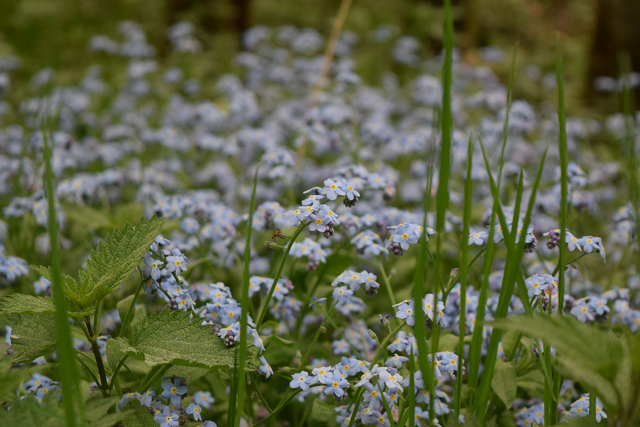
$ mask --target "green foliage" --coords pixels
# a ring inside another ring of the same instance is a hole
[[[7,316],[9,323],[12,328],[12,335],[19,338],[12,338],[12,347],[14,351],[14,356],[13,363],[22,363],[31,361],[39,357],[52,352],[55,350],[57,341],[56,322],[54,314],[44,314],[40,315],[13,315]]]
[[[65,274],[61,274],[63,293],[69,298],[74,301],[80,295],[81,289],[80,285],[78,284],[76,280]],[[54,283],[54,275],[52,267],[38,266],[30,265],[29,267],[40,274],[48,280]]]
[[[91,254],[86,267],[79,272],[80,283],[67,275],[61,276],[65,295],[84,309],[94,298],[100,300],[109,293],[119,288],[122,284],[133,272],[153,241],[160,232],[164,220],[159,220],[154,216],[148,222],[142,219],[133,227],[127,223],[122,231],[115,229],[113,233],[105,238]],[[37,266],[29,266],[34,270],[38,272],[48,280],[53,281],[53,271],[51,267]]]
[[[131,415],[131,411],[127,410],[120,411],[116,406],[121,397],[113,397],[104,398],[98,397],[87,400],[85,408],[87,421],[89,427],[109,427],[114,425]]]
[[[211,329],[201,326],[197,319],[190,319],[190,312],[165,310],[159,313],[153,313],[144,321],[134,327],[131,340],[122,337],[107,340],[107,356],[111,366],[118,363],[118,359],[125,355],[138,357],[151,367],[164,364],[168,364],[209,368],[228,367],[234,365],[234,351],[230,348],[225,346],[220,338],[211,333]]]
[[[126,410],[132,410],[126,418],[122,422],[123,427],[157,427],[158,425],[153,418],[147,407],[141,406],[139,401],[136,399],[130,399],[125,405],[123,409]]]
[[[533,370],[517,378],[517,386],[522,389],[528,392],[531,397],[543,398],[544,392],[544,375],[541,371],[537,370]]]
[[[61,427],[66,426],[62,411],[57,402],[57,392],[53,391],[45,395],[41,404],[36,401],[35,397],[31,396],[24,400],[17,400],[11,404],[11,410],[7,413],[1,414],[2,425],[13,426]],[[130,410],[119,411],[116,407],[119,397],[113,397],[105,398],[96,396],[85,402],[86,427],[111,427],[132,414]]]
[[[516,371],[513,363],[501,361],[503,359],[497,359],[494,374],[492,380],[492,386],[493,390],[507,408],[510,408],[517,394],[517,385]]]
[[[335,418],[335,412],[332,407],[323,402],[318,399],[315,399],[311,411],[311,417],[309,421],[309,426],[313,427],[318,426],[326,426],[330,424]]]
[[[258,173],[260,169],[259,163],[255,171],[253,183],[253,187],[249,210],[249,215],[246,226],[247,230],[243,263],[242,289],[241,304],[245,309],[241,311],[240,326],[240,334],[246,334],[248,323],[248,312],[247,308],[249,304],[249,293],[251,246],[251,239],[253,228],[253,216],[255,208],[255,203],[256,191],[258,183]],[[247,339],[241,339],[239,349],[239,361],[238,365],[237,376],[234,380],[232,391],[232,396],[234,395],[233,391],[237,392],[237,401],[230,402],[229,423],[230,426],[240,425],[240,416],[236,424],[235,416],[237,411],[241,415],[244,402],[245,380],[245,368],[247,357]],[[266,309],[279,277],[276,277],[273,282],[266,302],[265,309]],[[257,328],[258,332],[260,329],[260,324],[263,319],[261,315]],[[286,260],[286,256],[284,256],[281,263],[281,267]]]
[[[598,395],[606,406],[614,413],[620,409],[621,403],[618,396],[625,394],[626,385],[630,378],[637,378],[638,371],[632,374],[629,348],[626,340],[616,336],[612,331],[604,331],[592,326],[580,323],[577,319],[570,317],[548,316],[542,315],[530,319],[520,318],[494,321],[494,326],[499,329],[519,331],[532,337],[544,336],[545,341],[556,349],[557,355],[553,357],[556,367],[562,374],[589,389],[598,390]]]
[[[35,396],[30,396],[23,400],[17,400],[11,404],[11,411],[5,412],[3,411],[0,415],[3,425],[12,426],[24,426],[51,427],[59,425],[64,425],[64,420],[58,410],[56,392],[52,392],[45,395],[41,404],[37,402]]]
[[[109,293],[119,288],[122,284],[133,272],[138,265],[141,259],[160,232],[164,221],[154,216],[148,221],[141,219],[134,228],[129,223],[125,224],[122,230],[115,229],[113,233],[106,237],[91,254],[87,262],[87,267],[81,270],[79,274],[81,283],[77,294],[69,297],[82,306],[88,305],[94,298],[100,300]]]
[[[56,307],[53,298],[47,297],[42,297],[16,293],[5,296],[0,302],[0,314],[6,315],[19,314],[31,315],[36,314],[55,314]],[[92,306],[78,312],[69,310],[67,316],[74,318],[81,318],[91,314],[95,311]]]

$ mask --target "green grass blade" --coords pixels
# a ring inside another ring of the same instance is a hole
[[[520,214],[521,203],[523,194],[524,186],[523,182],[524,180],[522,167],[521,167],[517,186],[516,199],[513,212],[512,224],[512,228],[511,232],[512,238],[515,242],[516,235],[518,232],[518,226]]]
[[[493,209],[489,230],[489,238],[485,255],[483,270],[483,280],[481,286],[476,314],[476,321],[469,354],[468,371],[469,372],[467,381],[470,391],[470,395],[469,402],[472,403],[474,397],[474,393],[477,388],[479,376],[479,370],[483,336],[484,320],[488,295],[489,281],[493,260],[495,244],[492,237],[495,231],[495,209]]]
[[[566,125],[564,94],[563,69],[562,56],[560,45],[560,40],[558,34],[557,43],[556,72],[558,91],[558,112],[559,134],[559,146],[561,177],[560,235],[559,256],[559,261],[560,271],[558,283],[559,298],[558,299],[558,312],[561,316],[563,311],[565,284],[565,279],[566,243],[566,233],[568,213],[568,176],[567,172],[568,164]]]
[[[461,256],[460,275],[461,292],[460,297],[459,336],[458,352],[459,368],[461,370],[463,365],[462,362],[464,355],[464,341],[466,325],[465,323],[466,317],[466,301],[467,281],[469,250],[468,239],[470,226],[472,195],[472,172],[473,150],[473,140],[470,134],[468,144],[467,167],[467,171],[464,192],[463,227],[461,246],[462,252]],[[460,413],[462,393],[462,376],[461,372],[457,375],[456,382],[456,392],[454,401],[455,407],[456,420]]]
[[[445,18],[444,27],[444,35],[445,55],[443,69],[442,121],[438,187],[436,195],[436,264],[434,268],[441,274],[441,252],[446,213],[449,203],[449,186],[451,155],[451,147],[453,124],[451,105],[453,30],[453,22],[451,6],[451,0],[445,0],[444,5]],[[438,313],[434,313],[434,319],[431,340],[432,361],[434,360],[438,345],[440,329],[436,321]],[[435,377],[431,380],[430,407],[430,419],[434,418]],[[438,286],[434,292],[434,307],[438,305]],[[431,369],[427,376],[435,376],[434,372]],[[422,303],[421,299],[416,301],[416,306]],[[440,290],[444,293],[445,289],[440,285]],[[420,312],[421,308],[416,311]]]
[[[502,318],[506,317],[509,302],[517,277],[522,274],[520,264],[523,255],[525,240],[523,236],[516,245],[515,240],[516,233],[504,239],[508,249],[502,286],[495,318]],[[491,382],[497,356],[497,348],[502,335],[501,330],[493,331],[485,363],[485,367],[474,405],[476,415],[480,422],[484,422],[486,406],[491,388]],[[506,234],[506,220],[500,204],[497,187],[490,173],[490,167],[481,137],[480,142],[486,167],[489,174],[489,180],[494,201],[494,208],[497,212],[502,227]],[[531,216],[548,148],[543,153],[529,200],[523,226],[523,230],[527,229],[531,221]],[[532,316],[532,311],[524,287],[518,285],[518,290],[524,307],[526,316]]]
[[[249,291],[250,271],[249,269],[250,263],[252,230],[254,209],[255,209],[255,198],[258,179],[258,174],[260,167],[258,163],[255,173],[249,211],[249,217],[247,221],[247,231],[244,258],[243,260],[244,266],[242,285],[241,304],[241,321],[239,355],[237,369],[237,407],[232,418],[233,425],[239,426],[244,402],[245,380],[245,370],[247,351],[247,339],[246,332],[248,324]]]
[[[452,131],[453,125],[451,106],[452,62],[453,34],[453,30],[451,6],[451,0],[445,0],[445,56],[443,72],[442,121],[438,187],[436,197],[437,206],[436,227],[436,232],[440,235],[444,232],[445,215],[448,208],[449,198],[449,185]]]
[[[77,418],[76,411],[76,405],[82,406],[80,401],[80,394],[78,389],[79,375],[77,366],[75,362],[74,350],[72,346],[71,332],[67,314],[67,301],[63,291],[60,249],[60,244],[55,204],[54,179],[51,164],[52,151],[47,131],[43,130],[44,138],[44,152],[46,168],[45,179],[45,184],[47,191],[49,218],[48,226],[49,230],[51,253],[51,265],[53,272],[53,297],[56,308],[56,323],[58,340],[57,351],[59,366],[59,372],[64,393],[63,400],[67,427],[75,427]]]
[[[515,68],[518,46],[517,41],[514,50],[510,70],[508,86],[507,93],[507,106],[504,125],[503,130],[503,140],[501,149],[501,153],[499,165],[498,182],[497,186],[499,190],[501,187],[503,167],[504,165],[504,159],[506,144],[508,136],[508,130],[510,111],[513,99],[513,87],[515,72]]]

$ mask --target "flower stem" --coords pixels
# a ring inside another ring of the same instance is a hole
[[[299,235],[306,226],[308,222],[302,222],[298,227],[292,237],[289,241],[286,249],[277,271],[276,275],[273,282],[266,299],[263,304],[260,314],[256,323],[256,330],[260,332],[269,304],[278,281],[281,275],[283,268],[293,244]]]

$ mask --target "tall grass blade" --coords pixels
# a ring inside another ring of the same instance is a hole
[[[501,226],[507,236],[504,240],[508,249],[500,295],[495,317],[497,319],[506,317],[508,307],[515,283],[521,272],[520,264],[524,251],[525,239],[523,235],[516,244],[517,233],[511,234],[507,233],[507,222],[501,206],[497,187],[490,172],[490,167],[481,137],[480,142],[486,167],[489,174],[489,181],[494,201],[494,208],[497,212]],[[503,332],[493,330],[482,377],[474,405],[476,416],[480,423],[484,422],[486,407],[491,388],[491,384],[497,356],[497,349]],[[532,190],[523,224],[523,230],[527,229],[531,221],[531,216],[548,148],[545,149]],[[524,286],[517,286],[524,307],[526,316],[532,316],[532,312]]]
[[[467,172],[464,191],[463,224],[463,228],[461,246],[462,249],[460,271],[460,282],[461,286],[460,291],[460,307],[459,330],[458,359],[461,364],[464,356],[464,341],[466,326],[465,322],[466,318],[466,298],[469,250],[468,239],[470,226],[472,195],[472,172],[473,150],[473,140],[470,134],[468,144],[467,167]],[[459,374],[456,379],[455,410],[456,420],[460,413],[462,393],[462,379],[463,375]]]
[[[558,300],[558,313],[562,316],[564,300],[565,280],[566,243],[566,233],[568,213],[568,173],[567,175],[568,162],[566,124],[564,95],[563,66],[559,34],[557,40],[556,74],[558,90],[558,113],[559,135],[559,146],[561,177],[560,235],[559,256],[559,272],[558,289],[560,297]]]
[[[245,382],[245,371],[247,351],[247,336],[249,297],[249,289],[250,273],[249,268],[250,264],[251,244],[253,217],[255,206],[255,198],[258,179],[258,174],[260,167],[258,163],[255,173],[249,211],[249,217],[247,221],[247,231],[244,256],[244,267],[242,284],[241,307],[242,306],[240,324],[241,322],[239,354],[237,369],[237,408],[234,414],[237,421],[232,417],[233,425],[239,426],[244,402]]]
[[[434,267],[440,274],[441,266],[441,252],[446,213],[449,203],[449,185],[453,123],[451,107],[453,33],[453,22],[451,6],[451,0],[445,0],[444,7],[445,17],[444,30],[445,54],[443,70],[442,121],[438,187],[436,195],[436,263]],[[432,360],[436,360],[435,355],[438,345],[440,328],[435,320],[434,321],[431,342]],[[431,380],[430,407],[430,419],[434,418],[435,377]],[[434,292],[434,307],[437,306],[439,289],[444,293],[445,289],[436,288]],[[428,376],[434,376],[434,372],[430,370]],[[423,304],[421,300],[416,300],[416,304]],[[434,320],[437,318],[437,313],[434,313]]]
[[[494,207],[492,212],[489,230],[489,236],[483,269],[483,279],[480,291],[478,308],[476,312],[476,323],[470,348],[468,384],[470,388],[470,393],[469,402],[472,403],[474,396],[474,391],[478,384],[481,347],[484,324],[485,309],[488,296],[489,276],[491,272],[491,266],[493,262],[494,248],[493,235],[495,231],[496,222],[495,220],[496,212]],[[505,122],[503,128],[503,138],[499,163],[498,181],[497,187],[500,191],[502,179],[502,173],[504,165],[504,156],[508,135],[508,128],[510,111],[513,95],[513,85],[515,74],[515,67],[517,55],[518,43],[515,45],[511,65],[507,93],[507,107],[505,117]]]
[[[510,111],[513,99],[513,87],[515,72],[515,67],[517,55],[518,47],[517,41],[514,50],[510,70],[507,94],[507,107],[505,116],[505,120],[503,130],[503,140],[501,149],[501,153],[499,165],[498,182],[497,186],[499,190],[501,187],[503,167],[504,167],[504,159],[506,144],[508,136],[508,130]]]
[[[453,34],[453,30],[451,6],[451,0],[445,0],[445,57],[443,71],[442,121],[438,187],[436,197],[437,206],[436,225],[436,232],[440,235],[444,232],[445,215],[448,208],[449,198],[449,185],[451,150],[451,143],[453,123],[451,108],[452,63]]]
[[[58,231],[57,216],[55,206],[54,180],[51,164],[52,151],[47,131],[43,130],[44,139],[45,175],[45,185],[47,192],[49,219],[48,223],[51,252],[51,265],[53,272],[53,296],[56,307],[56,324],[58,340],[57,349],[60,376],[64,393],[63,403],[65,410],[65,416],[67,427],[75,427],[77,419],[76,405],[81,406],[80,397],[78,388],[79,376],[72,345],[71,331],[67,314],[67,303],[63,288],[60,249],[60,243]]]

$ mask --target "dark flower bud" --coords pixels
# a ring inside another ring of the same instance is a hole
[[[324,237],[328,239],[334,235],[334,225],[335,225],[333,221],[330,221],[327,225],[325,230],[323,233]]]
[[[351,200],[350,201],[347,197],[343,200],[343,204],[348,208],[355,206],[359,199],[358,198],[358,197],[353,196],[355,197]]]
[[[376,288],[370,288],[370,289],[365,291],[365,296],[369,298],[373,298],[378,292]]]
[[[404,255],[404,251],[399,243],[393,243],[389,248],[390,251],[394,256],[399,257]]]

